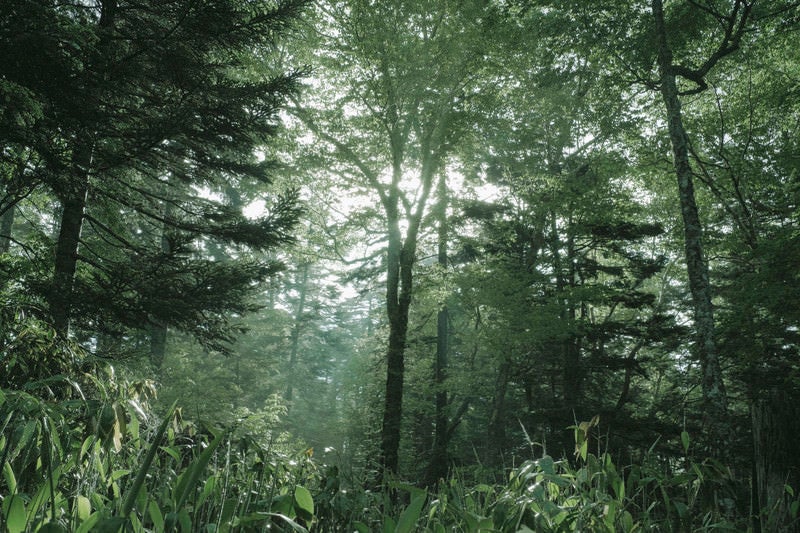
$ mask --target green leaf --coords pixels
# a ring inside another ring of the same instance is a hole
[[[79,520],[83,521],[87,520],[91,513],[91,505],[90,501],[86,496],[78,495],[76,499],[76,513]]]
[[[294,495],[294,504],[299,516],[301,515],[300,511],[307,516],[302,516],[304,519],[309,520],[314,516],[314,502],[311,493],[304,487],[299,485],[295,488]]]
[[[160,508],[156,501],[151,500],[148,504],[148,513],[153,523],[154,531],[164,531],[164,518]]]
[[[198,508],[202,506],[216,487],[217,479],[218,479],[216,475],[212,475],[204,482],[203,488],[199,497],[198,498],[196,505]]]
[[[10,458],[12,459],[16,457],[21,451],[31,440],[38,426],[38,420],[30,420],[24,427],[20,439],[17,443],[16,447],[11,453]]]
[[[555,475],[555,464],[553,458],[546,455],[537,461],[537,465],[542,472],[549,475]]]
[[[242,525],[251,524],[258,522],[262,522],[273,519],[277,519],[281,520],[291,527],[292,530],[301,533],[307,533],[308,530],[284,514],[271,512],[255,512],[247,515],[235,518],[233,523],[234,527],[238,527]]]
[[[94,533],[118,533],[120,529],[124,526],[127,521],[124,517],[117,516],[106,518],[98,522],[96,526],[92,531]]]
[[[193,533],[191,519],[186,509],[181,509],[178,513],[178,521],[181,527],[181,531],[184,533]]]
[[[414,530],[421,513],[423,507],[427,498],[427,491],[420,491],[415,494],[412,497],[411,503],[409,505],[401,514],[394,533],[409,533]]]
[[[6,526],[9,533],[20,533],[26,530],[27,518],[23,499],[19,496],[15,495],[12,496],[6,519]]]
[[[292,498],[287,494],[283,494],[277,496],[273,498],[270,508],[271,511],[280,514],[290,515],[292,508]]]
[[[684,431],[681,432],[681,440],[684,451],[684,453],[688,453],[688,451],[690,443],[690,438],[688,432]]]
[[[17,481],[10,463],[6,461],[3,465],[3,475],[5,479],[8,489],[10,495],[16,493]]]
[[[97,511],[91,515],[85,520],[81,523],[79,527],[75,530],[75,533],[87,533],[91,531],[96,531],[95,528],[96,524],[100,521],[103,516],[101,512]]]
[[[160,449],[172,457],[175,461],[179,463],[181,461],[180,454],[178,450],[170,446],[161,446]]]
[[[38,533],[69,533],[69,531],[65,525],[58,521],[50,521],[38,529]]]

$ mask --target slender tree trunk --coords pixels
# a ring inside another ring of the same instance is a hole
[[[303,317],[307,295],[308,278],[310,267],[309,263],[303,263],[301,268],[299,292],[299,299],[294,319],[291,337],[290,353],[288,371],[288,383],[285,395],[287,402],[287,409],[291,409],[291,403],[293,399],[295,372],[299,350],[299,344],[301,331],[303,323]]]
[[[162,368],[166,353],[166,349],[168,333],[168,327],[160,323],[151,325],[149,329],[150,337],[150,361],[153,368],[158,372]]]
[[[446,301],[442,303],[437,315],[437,342],[434,366],[435,412],[434,444],[429,466],[427,472],[427,485],[434,485],[438,480],[446,477],[448,472],[448,455],[447,451],[449,436],[449,423],[447,411],[448,403],[448,396],[445,385],[448,361],[449,339],[449,313]],[[437,262],[444,273],[448,266],[447,250],[448,231],[447,208],[448,202],[446,182],[446,176],[443,172],[439,179],[438,190],[438,202],[436,216],[438,220],[438,247]]]
[[[567,272],[565,278],[557,283],[563,306],[561,316],[570,326],[570,331],[562,343],[562,347],[564,371],[563,377],[565,406],[573,416],[580,420],[583,415],[581,412],[583,375],[580,338],[577,330],[576,313],[576,307],[572,294],[577,283],[575,270],[576,256],[573,232],[573,220],[570,214],[567,223],[566,256],[564,260]],[[556,242],[554,246],[558,247],[558,238],[556,233]],[[563,264],[559,270],[563,271]],[[560,277],[564,274],[559,273]]]
[[[692,171],[689,158],[688,139],[682,120],[681,106],[671,50],[668,45],[663,10],[662,0],[652,0],[652,10],[655,22],[660,80],[660,90],[665,106],[668,127],[672,148],[684,229],[684,249],[690,290],[692,295],[696,341],[695,349],[702,369],[702,390],[705,416],[704,425],[712,441],[712,452],[723,454],[728,449],[729,433],[727,422],[727,398],[714,335],[714,316],[708,266],[703,255],[702,230],[695,198]]]
[[[389,337],[387,351],[387,373],[384,410],[381,434],[381,477],[386,473],[396,473],[399,461],[405,364],[404,358],[407,338],[409,313],[413,290],[413,268],[415,264],[419,230],[435,174],[441,162],[441,154],[436,154],[428,147],[424,147],[425,154],[422,159],[422,168],[420,173],[421,191],[414,211],[408,213],[408,226],[404,240],[401,228],[401,192],[399,186],[403,175],[401,142],[396,140],[392,142],[393,170],[392,184],[382,199],[386,215],[388,233],[387,260],[387,281],[386,304],[389,327]]]
[[[506,450],[507,441],[506,434],[506,423],[505,402],[509,379],[510,365],[507,359],[504,356],[497,373],[489,421],[487,427],[487,453],[488,451],[487,463],[496,466],[502,466],[503,462],[503,456]]]

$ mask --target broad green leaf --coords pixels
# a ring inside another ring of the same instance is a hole
[[[271,511],[276,513],[281,514],[289,515],[292,510],[292,497],[287,494],[283,494],[275,497],[272,501],[270,508]]]
[[[538,466],[543,473],[552,475],[555,474],[555,464],[553,458],[546,455],[537,461]]]
[[[102,519],[96,524],[95,528],[91,530],[94,533],[118,533],[120,529],[124,526],[127,521],[124,517],[117,516]]]
[[[148,505],[148,513],[153,523],[155,531],[164,531],[164,518],[160,508],[157,502],[151,499]]]
[[[182,508],[178,513],[178,521],[181,527],[182,533],[193,533],[191,519],[189,515],[188,510]]]
[[[37,530],[37,533],[69,533],[69,531],[65,525],[58,521],[50,521],[45,524]]]
[[[681,435],[681,440],[684,452],[684,453],[688,453],[688,451],[690,443],[690,438],[688,432],[682,430]]]
[[[613,532],[615,523],[617,507],[616,501],[612,500],[605,505],[603,512],[605,524],[608,530]]]
[[[10,459],[13,459],[18,456],[22,449],[29,444],[38,426],[38,420],[30,420],[24,427],[20,438],[10,455]]]
[[[119,480],[121,478],[131,473],[131,470],[123,469],[119,469],[121,470],[116,470],[112,472],[110,479],[113,481]]]
[[[209,496],[214,490],[216,488],[217,480],[218,479],[216,475],[212,475],[204,482],[203,488],[199,497],[196,503],[196,507],[198,508],[202,506]]]
[[[234,515],[239,504],[238,498],[229,498],[224,501],[220,515],[219,519],[222,524],[228,524]]]
[[[82,522],[88,519],[91,514],[91,505],[90,500],[86,497],[82,495],[78,495],[76,499],[76,514],[79,520]]]
[[[20,533],[26,530],[27,518],[23,499],[19,496],[15,495],[10,497],[11,499],[6,519],[6,526],[8,530],[8,533]]]
[[[424,491],[420,491],[412,496],[411,502],[409,505],[401,514],[394,533],[409,533],[414,530],[421,513],[423,507],[427,498],[427,493]]]
[[[179,451],[173,447],[169,446],[161,446],[160,449],[172,457],[176,462],[180,462],[180,460],[181,460]]]
[[[301,511],[306,515],[302,518],[309,520],[314,516],[314,502],[311,493],[304,487],[299,485],[295,488],[294,497],[294,501],[296,510]],[[301,513],[297,512],[299,516]]]
[[[479,521],[478,531],[495,531],[494,523],[491,517],[484,517]]]

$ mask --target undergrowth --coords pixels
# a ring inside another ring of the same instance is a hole
[[[0,529],[12,533],[35,532],[247,532],[280,531],[431,533],[460,532],[533,532],[747,531],[751,522],[746,514],[730,512],[734,480],[726,470],[712,461],[691,460],[689,435],[679,436],[686,457],[676,465],[650,451],[640,464],[619,467],[608,453],[589,453],[590,432],[596,420],[574,426],[576,455],[568,461],[545,456],[527,462],[510,472],[504,484],[466,483],[457,473],[429,491],[397,480],[376,491],[366,490],[364,480],[347,479],[337,466],[317,465],[310,449],[293,451],[269,429],[239,421],[221,429],[183,421],[175,404],[157,417],[150,405],[156,391],[152,383],[122,381],[80,349],[57,339],[45,325],[29,320],[3,338],[0,365]],[[786,494],[793,520],[797,521],[800,503],[789,486]]]

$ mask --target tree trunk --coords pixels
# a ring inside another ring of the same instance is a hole
[[[393,140],[393,170],[392,183],[386,194],[382,194],[382,202],[386,213],[388,242],[387,251],[387,281],[386,304],[389,327],[389,337],[387,351],[387,373],[384,411],[381,435],[381,477],[386,473],[396,473],[399,461],[399,449],[401,437],[402,407],[405,368],[404,359],[407,338],[409,311],[413,290],[413,268],[415,263],[419,229],[432,185],[433,178],[441,161],[441,155],[426,150],[420,175],[421,192],[413,213],[408,210],[408,228],[403,240],[400,224],[401,220],[400,207],[402,194],[399,187],[403,174],[401,142]]]
[[[391,226],[388,250],[387,295],[387,314],[390,329],[387,351],[387,373],[382,431],[381,461],[384,472],[397,473],[401,432],[403,390],[404,386],[404,356],[408,325],[408,315],[411,297],[412,281],[413,251],[406,249],[400,238],[399,216],[388,222]]]
[[[55,253],[55,265],[49,301],[49,305],[55,330],[64,337],[68,336],[72,294],[77,262],[79,244],[88,187],[87,168],[81,167],[79,171],[82,181],[73,188],[62,195],[62,210],[60,226]],[[84,162],[89,163],[90,159],[88,155],[84,157]]]
[[[65,182],[58,195],[61,202],[62,211],[58,238],[56,243],[54,271],[49,298],[49,305],[54,328],[58,334],[66,337],[69,333],[71,303],[77,263],[80,238],[89,187],[90,170],[93,162],[94,143],[91,131],[84,130],[76,132],[73,138],[72,173],[65,177]],[[117,6],[116,0],[102,0],[100,18],[98,23],[101,29],[100,38],[97,48],[102,53],[109,45],[114,24]],[[90,70],[86,74],[90,77],[102,73]]]
[[[487,427],[487,463],[492,466],[502,466],[507,443],[506,432],[505,402],[509,379],[509,363],[505,356],[500,364],[496,378],[495,391],[493,399],[489,421]]]
[[[754,401],[751,406],[751,415],[753,431],[754,469],[755,474],[753,482],[757,509],[756,516],[762,532],[774,532],[779,533],[797,531],[797,524],[793,523],[789,510],[789,499],[784,486],[789,485],[796,491],[800,489],[800,460],[796,452],[797,446],[796,441],[800,428],[800,408],[798,408],[798,399],[779,389],[774,391],[766,391],[765,397]]]
[[[695,351],[700,363],[702,374],[702,389],[704,409],[704,425],[711,440],[711,452],[722,456],[726,450],[730,441],[727,420],[727,398],[714,335],[714,316],[708,266],[703,255],[702,230],[695,198],[692,171],[689,158],[688,139],[682,120],[681,106],[671,50],[668,45],[663,10],[662,0],[652,0],[652,10],[654,18],[658,51],[658,62],[660,78],[660,90],[665,106],[669,134],[672,146],[684,232],[684,249],[690,288],[693,304],[693,314],[696,337]]]
[[[448,362],[449,338],[449,313],[446,301],[443,301],[437,315],[437,341],[434,365],[435,415],[434,441],[433,450],[426,476],[426,484],[431,485],[446,477],[448,472],[448,455],[447,451],[449,436],[449,423],[447,410],[448,404],[448,396],[445,386],[446,375]],[[436,216],[438,220],[438,247],[437,262],[444,274],[448,266],[447,249],[448,230],[447,211],[448,202],[445,173],[440,176],[438,187],[438,201]]]
[[[309,263],[303,263],[301,270],[301,275],[299,291],[299,298],[290,339],[291,340],[288,370],[288,383],[285,395],[287,402],[287,410],[290,410],[293,397],[295,374],[295,370],[299,349],[299,343],[307,294],[308,277],[310,267]]]

